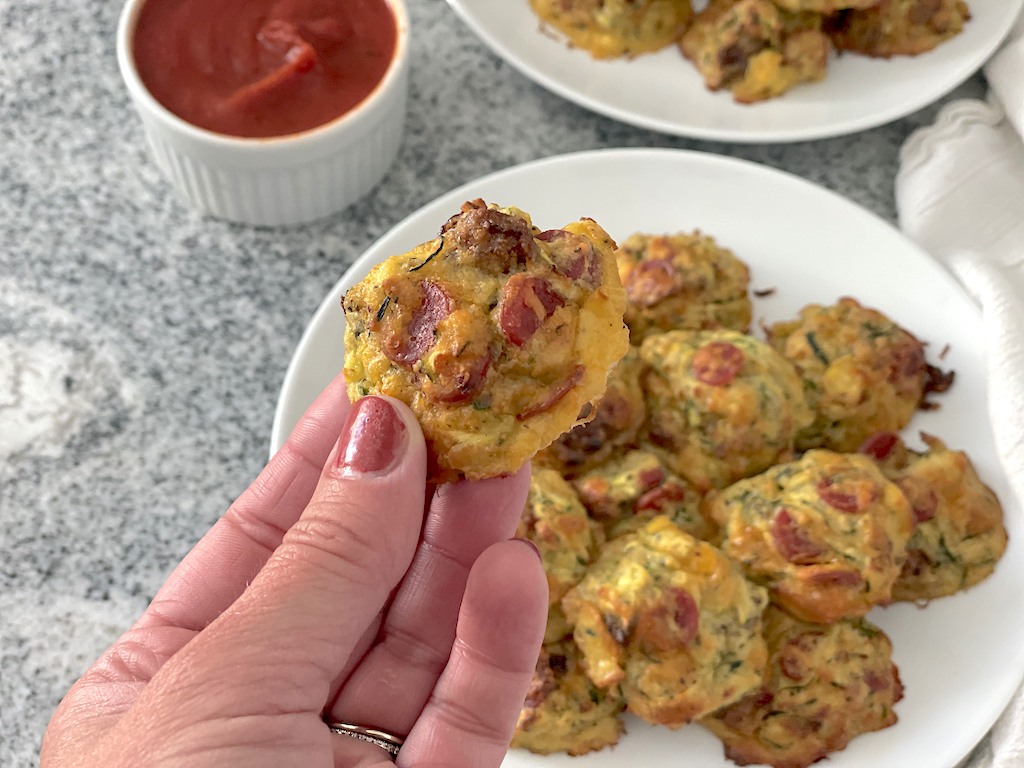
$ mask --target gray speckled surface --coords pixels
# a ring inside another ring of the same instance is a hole
[[[893,184],[899,146],[913,129],[932,120],[935,106],[889,126],[851,137],[787,146],[739,146],[678,140],[624,126],[576,107],[534,85],[487,51],[439,0],[408,0],[415,28],[412,91],[405,143],[396,166],[375,193],[343,214],[303,229],[257,230],[205,218],[179,205],[151,161],[116,68],[113,37],[121,0],[0,0],[0,713],[0,766],[33,766],[46,721],[71,683],[141,612],[167,573],[264,464],[276,395],[293,348],[318,302],[353,259],[391,225],[441,192],[491,171],[535,158],[583,149],[614,146],[686,146],[743,157],[794,172],[846,195],[890,220],[894,219]],[[984,87],[977,76],[955,95],[978,96]]]

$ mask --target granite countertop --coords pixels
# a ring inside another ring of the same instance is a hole
[[[686,147],[742,157],[792,172],[844,194],[891,221],[895,219],[893,184],[900,145],[912,130],[933,120],[936,106],[890,125],[851,137],[792,145],[748,146],[680,140],[625,126],[581,109],[543,90],[491,54],[440,0],[408,0],[414,27],[411,97],[404,145],[395,166],[375,193],[340,215],[307,227],[273,230],[233,225],[201,216],[179,204],[151,160],[116,66],[113,37],[122,0],[0,0],[0,712],[0,766],[34,766],[45,725],[69,685],[137,618],[173,566],[256,475],[265,462],[275,400],[294,346],[320,300],[355,257],[393,224],[439,194],[491,171],[544,156],[600,147],[646,146]],[[953,96],[980,96],[984,83],[976,76]]]

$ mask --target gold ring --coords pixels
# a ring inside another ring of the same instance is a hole
[[[405,740],[379,729],[352,724],[336,722],[326,722],[327,726],[333,733],[358,739],[375,745],[385,750],[394,758],[398,753]]]

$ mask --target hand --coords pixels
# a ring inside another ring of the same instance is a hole
[[[534,546],[510,540],[525,502],[529,474],[442,486],[428,497],[425,444],[417,422],[404,404],[374,396],[349,407],[343,381],[336,380],[308,410],[281,451],[175,570],[139,621],[85,673],[63,700],[44,736],[40,768],[100,768],[170,766],[269,768],[392,765],[388,754],[377,746],[329,732],[322,718],[378,728],[407,739],[396,760],[399,766],[497,767],[504,755],[534,669],[546,617],[547,586]]]

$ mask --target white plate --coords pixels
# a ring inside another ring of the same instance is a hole
[[[987,415],[983,328],[980,313],[949,274],[890,225],[847,200],[796,177],[745,162],[702,153],[649,149],[600,151],[551,158],[499,172],[444,195],[416,212],[375,243],[332,289],[305,332],[286,375],[274,423],[271,445],[276,451],[308,404],[342,368],[344,319],[339,297],[379,262],[431,238],[463,201],[477,197],[529,211],[540,228],[556,227],[589,215],[620,240],[637,230],[665,232],[701,227],[751,265],[754,288],[777,287],[774,297],[755,300],[755,317],[770,321],[792,317],[806,302],[829,302],[848,294],[880,309],[930,343],[933,358],[948,342],[951,348],[943,364],[957,370],[957,381],[936,412],[919,413],[906,435],[925,428],[967,452],[1005,505],[1011,544],[992,578],[967,593],[937,601],[923,611],[905,603],[870,615],[890,635],[907,696],[896,707],[900,722],[888,730],[860,737],[829,761],[831,768],[953,768],[980,739],[1009,700],[1024,673],[1024,529],[1021,512],[998,463]],[[578,758],[511,752],[504,765],[579,768],[636,765],[646,768],[713,768],[727,765],[718,741],[696,725],[677,731],[649,727],[634,719],[627,722],[628,733],[616,748]]]
[[[696,69],[673,47],[631,60],[595,61],[589,54],[539,31],[539,20],[525,0],[447,0],[460,17],[497,54],[540,85],[584,107],[620,121],[666,133],[696,138],[736,142],[790,142],[830,137],[865,130],[903,117],[948,93],[975,72],[995,50],[1019,13],[1023,0],[969,0],[973,16],[961,35],[918,57],[895,57],[889,61],[850,54],[832,57],[827,77],[821,82],[799,86],[778,99],[750,106],[736,105],[728,91],[708,92]]]

